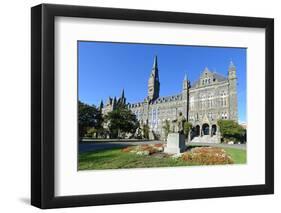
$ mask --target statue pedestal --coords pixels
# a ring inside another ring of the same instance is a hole
[[[184,134],[176,133],[169,133],[168,136],[167,141],[167,145],[164,150],[165,153],[172,154],[178,154],[185,151],[186,146],[185,145],[185,138]]]

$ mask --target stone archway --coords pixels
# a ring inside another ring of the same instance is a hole
[[[214,124],[213,124],[211,129],[211,133],[212,137],[214,135],[216,135],[217,131],[217,126]]]
[[[195,136],[200,136],[200,126],[198,125],[196,125],[195,130]]]
[[[202,125],[202,131],[203,135],[209,135],[209,124],[205,123]]]

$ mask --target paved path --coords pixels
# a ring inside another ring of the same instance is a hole
[[[107,140],[106,142],[95,142],[95,141],[91,143],[90,142],[86,143],[80,143],[79,146],[79,152],[81,153],[91,151],[96,151],[109,149],[116,148],[121,148],[126,147],[132,145],[152,144],[161,143],[166,143],[162,141],[115,141],[111,142]],[[224,144],[196,143],[187,143],[187,145],[198,146],[209,146],[227,148],[235,148],[239,149],[246,150],[246,145],[244,144]]]
[[[244,150],[248,149],[246,148],[246,144],[223,144],[207,143],[187,143],[187,145],[200,146],[210,146],[215,147],[230,148],[234,148]]]
[[[119,148],[126,147],[131,145],[135,145],[150,144],[163,143],[163,141],[115,141],[113,142],[103,142],[85,143],[80,143],[79,146],[79,152],[81,153],[91,151],[106,150],[104,149]]]

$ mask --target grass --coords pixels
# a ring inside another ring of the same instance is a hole
[[[105,169],[133,168],[140,168],[159,167],[163,167],[186,166],[190,166],[195,165],[181,159],[174,159],[170,157],[164,158],[159,158],[152,156],[139,156],[134,153],[122,152],[122,148],[115,148],[115,149],[95,151],[83,153],[79,153],[79,170]],[[246,151],[238,149],[230,148],[224,148],[227,153],[231,156],[235,164],[241,164],[246,163]]]
[[[235,164],[244,164],[248,161],[247,160],[246,150],[242,150],[233,148],[224,148],[225,151],[231,156],[234,161]]]

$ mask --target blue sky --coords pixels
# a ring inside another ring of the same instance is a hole
[[[124,88],[127,101],[132,103],[142,101],[147,95],[147,83],[151,70],[154,56],[158,55],[158,63],[160,83],[160,96],[166,96],[180,93],[182,86],[182,82],[186,73],[190,81],[193,82],[199,78],[201,72],[206,67],[221,74],[226,75],[230,61],[231,59],[237,68],[238,86],[238,107],[239,121],[246,121],[246,48],[231,48],[195,46],[168,45],[148,44],[117,43],[107,42],[78,41],[78,54],[79,100],[89,104],[99,105],[101,99],[105,103],[108,97],[120,96],[123,88]]]

